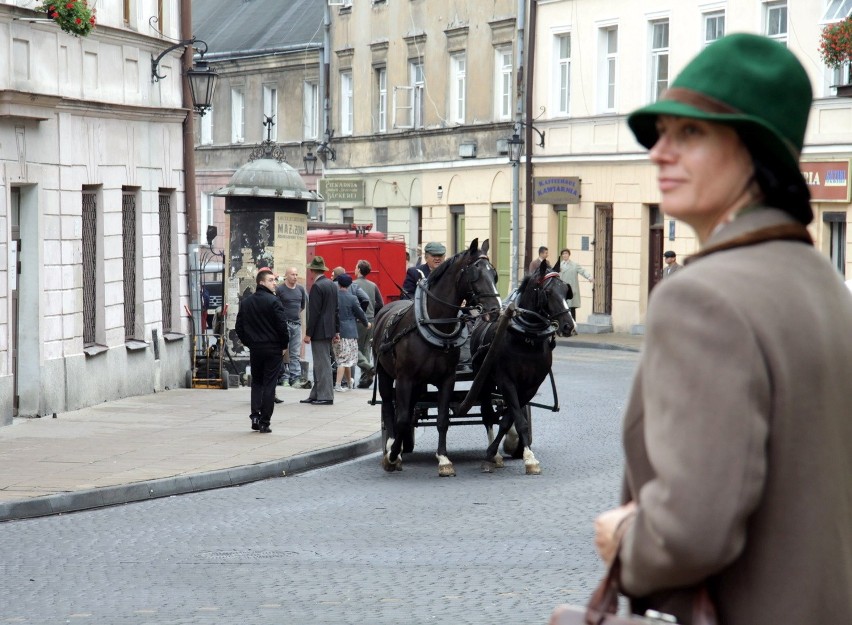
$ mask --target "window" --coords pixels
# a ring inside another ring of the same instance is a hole
[[[598,109],[603,112],[610,112],[616,109],[616,84],[618,53],[618,26],[610,26],[600,30],[599,39],[600,61],[599,66]]]
[[[83,319],[83,337],[84,347],[95,345],[98,319],[97,314],[97,268],[98,264],[97,227],[98,219],[97,194],[95,190],[84,186],[82,193],[82,245]]]
[[[846,234],[846,212],[827,212],[823,214],[823,222],[828,226],[829,253],[830,262],[841,275],[845,277],[846,267],[846,249],[847,245]]]
[[[831,22],[843,19],[852,13],[852,0],[830,0],[823,16],[821,22]]]
[[[388,210],[386,207],[380,208],[376,207],[375,210],[375,218],[374,222],[376,231],[384,233],[388,233]]]
[[[269,126],[263,129],[262,136],[277,142],[277,133],[278,121],[277,114],[278,106],[277,89],[275,86],[263,85],[263,108],[264,122],[267,117],[274,120],[270,130]]]
[[[213,120],[213,111],[211,107],[206,113],[206,114],[200,117],[200,145],[211,145],[213,142],[212,134]]]
[[[214,196],[202,192],[200,199],[200,218],[201,216],[200,232],[203,236],[206,232],[209,225],[215,225],[214,216]]]
[[[319,88],[318,83],[310,82],[304,82],[303,123],[303,139],[317,139],[319,135]]]
[[[714,41],[724,36],[725,32],[725,11],[715,11],[703,14],[704,26],[704,46],[708,45]]]
[[[161,189],[159,193],[159,228],[160,250],[160,264],[162,327],[164,333],[171,330],[173,318],[172,307],[172,227],[171,202],[171,192]]]
[[[354,209],[350,208],[341,209],[342,221],[343,224],[354,224]]]
[[[422,128],[424,119],[423,112],[423,95],[425,84],[423,65],[421,61],[410,62],[410,85],[412,88],[412,120],[414,128]]]
[[[512,48],[502,48],[495,51],[495,117],[499,120],[506,120],[511,119],[512,113],[512,72],[513,68],[512,59]]]
[[[454,205],[449,206],[452,224],[452,254],[463,252],[466,248],[465,219],[465,205]]]
[[[242,88],[235,88],[231,90],[231,122],[232,134],[231,143],[243,143],[245,140],[245,122],[244,99],[244,93]]]
[[[466,96],[466,57],[464,53],[453,54],[450,58],[450,121],[460,124],[465,124],[466,106],[465,98]]]
[[[554,94],[555,98],[555,109],[558,115],[565,116],[569,114],[570,88],[571,37],[569,33],[558,35],[554,38],[554,60],[555,76],[554,83],[556,90]]]
[[[340,115],[341,113],[340,126],[342,135],[353,135],[353,129],[354,118],[353,109],[354,105],[353,96],[353,79],[352,70],[341,72],[340,79],[341,77],[340,86],[341,102]]]
[[[787,35],[787,1],[783,0],[784,1],[768,2],[764,5],[765,17],[765,35],[777,41],[786,45]]]
[[[376,68],[376,94],[377,98],[376,103],[376,123],[378,132],[387,132],[387,72],[386,68]]]
[[[126,340],[138,337],[137,328],[136,269],[138,263],[136,239],[136,205],[137,191],[128,187],[122,187],[122,225],[123,259],[124,328]]]
[[[651,70],[650,99],[654,101],[658,100],[661,95],[668,87],[669,34],[669,24],[668,19],[651,22]]]

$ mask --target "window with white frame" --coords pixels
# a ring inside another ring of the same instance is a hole
[[[340,121],[341,135],[345,136],[353,134],[354,117],[354,110],[353,75],[351,69],[340,73],[340,92],[341,100],[340,113],[341,117]]]
[[[305,82],[303,94],[303,139],[309,140],[318,138],[319,134],[319,85],[315,82]]]
[[[725,14],[724,10],[703,13],[704,31],[704,46],[708,45],[724,36],[725,32]]]
[[[600,52],[598,94],[598,110],[602,112],[611,112],[616,110],[616,80],[618,64],[618,26],[607,26],[599,30],[599,48]]]
[[[375,70],[376,80],[376,123],[378,132],[387,132],[387,72],[386,68],[382,67]]]
[[[410,85],[412,88],[412,121],[414,129],[423,127],[424,119],[424,110],[423,99],[425,84],[424,68],[421,60],[410,62]]]
[[[460,124],[465,124],[466,106],[466,57],[465,53],[456,53],[451,55],[450,60],[450,121]]]
[[[822,23],[838,21],[847,17],[852,13],[852,0],[830,0],[821,21]]]
[[[787,0],[767,2],[764,5],[764,11],[765,35],[785,45],[787,40]]]
[[[512,47],[496,48],[495,53],[495,118],[499,120],[506,120],[511,119],[512,113],[512,73],[513,69],[512,52]]]
[[[243,143],[245,140],[245,121],[244,98],[244,93],[242,88],[232,88],[231,93],[231,143]]]
[[[557,115],[564,116],[569,115],[570,87],[571,65],[571,33],[563,33],[554,36],[553,55],[553,63],[554,73],[553,82],[554,90],[552,96],[554,108]]]
[[[262,135],[266,140],[267,136],[273,141],[277,141],[278,136],[277,131],[279,121],[277,116],[278,108],[277,87],[269,85],[263,85],[263,109],[264,121],[267,117],[272,119],[273,123],[271,130],[271,135],[267,135],[270,131],[269,126],[263,129]]]
[[[200,117],[200,145],[211,145],[213,142],[212,132],[213,126],[213,108],[206,110],[206,114]]]
[[[657,101],[663,92],[668,88],[669,74],[669,19],[651,21],[651,72],[650,97],[651,101]]]

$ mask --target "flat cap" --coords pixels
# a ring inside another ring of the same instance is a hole
[[[435,256],[442,256],[446,254],[446,247],[442,244],[438,242],[428,242],[424,250],[426,254],[429,254]]]

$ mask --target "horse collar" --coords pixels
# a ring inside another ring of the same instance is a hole
[[[467,341],[469,332],[465,323],[459,319],[438,319],[434,320],[429,317],[427,306],[428,287],[426,281],[422,280],[417,286],[414,296],[414,309],[416,326],[420,335],[427,343],[446,350],[455,347],[459,347]],[[454,324],[454,329],[448,333],[441,332],[434,325],[439,324],[450,324]]]

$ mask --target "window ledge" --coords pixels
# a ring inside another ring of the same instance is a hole
[[[84,348],[84,352],[87,357],[93,357],[106,352],[109,348],[107,346],[99,344],[93,344]]]
[[[146,341],[135,339],[129,339],[125,341],[125,346],[128,351],[138,351],[147,349],[148,345]]]
[[[174,332],[165,332],[163,335],[163,340],[167,342],[173,342],[182,340],[186,335],[182,333]]]

